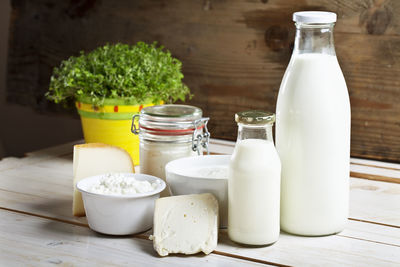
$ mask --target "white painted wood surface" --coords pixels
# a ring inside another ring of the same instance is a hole
[[[263,259],[271,262],[296,266],[391,266],[395,266],[399,264],[400,247],[396,245],[383,243],[378,243],[375,241],[368,241],[364,239],[353,238],[349,238],[342,235],[335,235],[323,237],[301,237],[290,235],[282,232],[277,243],[269,247],[257,248],[249,248],[239,247],[232,242],[225,233],[220,234],[220,238],[217,250],[224,251],[228,251],[233,254],[238,254],[257,259]],[[399,231],[395,231],[395,235],[400,238]],[[349,229],[344,232],[351,232]]]
[[[170,266],[260,266],[261,264],[255,262],[214,254],[206,256],[197,255],[186,257],[159,257],[154,250],[150,241],[129,236],[121,237],[111,237],[95,233],[86,227],[82,227],[37,217],[0,210],[0,229],[8,229],[0,231],[0,249],[1,253],[0,266],[43,266],[47,265],[74,266]]]
[[[81,251],[91,251],[96,258],[96,251],[108,251],[97,260],[97,265],[123,265],[135,263],[142,266],[145,262],[163,265],[174,264],[186,266],[204,264],[223,266],[233,266],[237,264],[262,264],[306,266],[334,265],[339,266],[400,266],[400,184],[355,178],[351,178],[350,203],[350,220],[345,230],[338,235],[325,237],[311,238],[294,236],[282,233],[278,242],[272,246],[261,248],[245,248],[232,243],[223,229],[220,234],[220,241],[217,249],[212,256],[178,257],[168,257],[168,260],[160,262],[153,252],[151,241],[143,239],[144,235],[137,237],[114,238],[96,234],[88,229],[86,218],[79,218],[71,216],[72,198],[72,143],[30,153],[23,159],[3,159],[0,164],[0,266],[27,265],[29,260],[33,260],[31,265],[49,265],[53,263],[88,265],[92,256]],[[352,166],[356,166],[357,171],[367,174],[371,172],[380,176],[387,175],[395,177],[399,164],[351,159]],[[233,146],[232,142],[213,140],[210,147],[211,152],[222,154],[231,153]],[[59,239],[67,245],[59,250],[40,246],[45,239]],[[53,228],[40,227],[40,225],[54,225]],[[106,258],[107,253],[114,255],[111,260]],[[30,242],[23,242],[28,237]],[[128,254],[136,256],[128,258]]]
[[[350,218],[375,222],[375,223],[388,224],[400,227],[400,184],[352,178],[350,182]]]

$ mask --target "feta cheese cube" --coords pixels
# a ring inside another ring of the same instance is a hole
[[[170,253],[194,254],[202,251],[206,254],[210,253],[216,248],[218,237],[218,201],[211,193],[199,194],[175,196],[157,199],[155,205],[153,233],[152,239],[154,248],[160,256],[166,256]]]

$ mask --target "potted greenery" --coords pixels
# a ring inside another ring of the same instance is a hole
[[[189,89],[182,81],[181,62],[177,59],[172,57],[169,51],[165,51],[162,46],[158,47],[156,43],[149,45],[140,41],[135,45],[118,44],[101,46],[89,53],[81,52],[80,56],[67,58],[59,67],[54,68],[46,98],[57,103],[75,103],[76,107],[81,118],[85,142],[98,142],[116,145],[124,148],[129,152],[136,163],[139,161],[138,152],[139,139],[130,132],[131,120],[132,116],[140,111],[143,107],[164,102],[184,101],[186,96],[190,95]]]

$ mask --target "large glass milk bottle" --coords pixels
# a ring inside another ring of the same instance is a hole
[[[296,33],[294,51],[282,81],[278,97],[276,116],[276,146],[282,163],[281,202],[281,229],[287,232],[300,235],[313,236],[327,235],[340,232],[344,228],[348,215],[349,179],[350,137],[350,106],[348,93],[345,81],[336,57],[333,39],[333,30],[337,14],[329,12],[297,12],[292,15],[296,26]]]

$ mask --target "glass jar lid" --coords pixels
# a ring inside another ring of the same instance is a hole
[[[235,121],[238,123],[249,124],[254,125],[273,124],[275,121],[275,114],[271,112],[260,111],[256,110],[251,110],[249,111],[245,111],[236,113],[235,116]]]
[[[141,110],[141,115],[154,117],[154,119],[161,120],[165,121],[165,117],[169,120],[189,121],[199,119],[202,117],[202,110],[199,108],[193,106],[187,105],[165,104],[167,105],[162,105],[150,106],[145,108]]]
[[[165,105],[150,106],[143,109],[140,114],[139,125],[139,129],[151,132],[152,134],[165,135],[179,135],[192,134],[196,130],[204,128],[204,123],[202,117],[202,109],[188,105],[183,105],[167,104]]]

